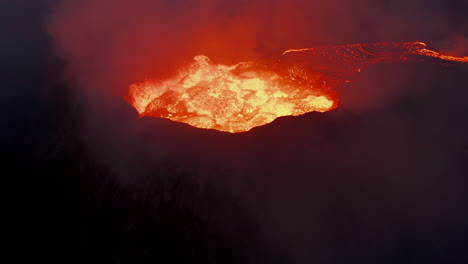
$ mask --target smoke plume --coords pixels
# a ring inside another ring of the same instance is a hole
[[[421,0],[374,1],[262,0],[223,1],[219,0],[68,0],[48,1],[0,0],[1,28],[10,37],[2,39],[2,111],[7,118],[1,139],[8,155],[5,186],[8,204],[14,198],[18,204],[10,206],[12,246],[24,257],[36,249],[41,259],[78,256],[77,262],[155,263],[164,259],[159,255],[200,263],[268,263],[466,263],[465,242],[468,235],[466,205],[468,127],[466,99],[467,67],[457,63],[389,63],[364,71],[340,90],[342,107],[324,114],[312,113],[297,117],[285,117],[245,134],[234,135],[197,129],[169,121],[139,116],[123,99],[131,83],[146,79],[158,79],[177,74],[177,69],[198,54],[206,55],[215,62],[229,65],[240,61],[259,60],[279,55],[286,49],[357,43],[397,41],[423,41],[440,50],[466,56],[467,19],[465,1]]]
[[[196,55],[202,54],[212,58],[215,62],[227,64],[280,55],[284,49],[330,45],[388,41],[426,41],[438,44],[443,41],[452,41],[454,33],[466,33],[467,27],[456,18],[447,15],[448,11],[457,7],[456,2],[411,0],[407,1],[381,1],[363,0],[353,1],[333,0],[329,1],[277,0],[273,1],[259,0],[251,1],[195,0],[161,1],[137,0],[132,2],[121,0],[71,0],[60,1],[50,17],[48,29],[54,39],[57,52],[67,62],[69,76],[80,83],[80,89],[97,90],[120,96],[126,95],[129,84],[147,78],[162,78],[169,75],[174,75],[183,63],[189,61]]]

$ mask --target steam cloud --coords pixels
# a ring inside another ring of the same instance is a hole
[[[121,96],[126,95],[129,84],[147,78],[159,78],[174,74],[184,61],[189,61],[196,55],[205,54],[216,62],[230,65],[243,61],[281,54],[285,49],[302,47],[388,41],[429,41],[436,44],[448,40],[453,45],[454,36],[466,30],[466,23],[460,25],[456,18],[448,17],[446,13],[457,8],[456,2],[415,0],[407,1],[384,1],[362,0],[352,1],[256,0],[252,1],[194,0],[162,1],[138,0],[129,2],[124,0],[70,0],[60,2],[52,14],[48,28],[54,38],[58,53],[67,61],[71,76],[80,82],[80,86],[95,92],[97,90]]]
[[[234,138],[202,132],[181,132],[178,128],[168,129],[168,122],[155,124],[153,120],[143,120],[137,125],[136,117],[122,117],[122,110],[110,107],[107,95],[125,96],[130,83],[147,78],[163,78],[175,73],[179,66],[196,55],[205,54],[217,63],[229,64],[279,55],[288,48],[386,41],[425,41],[444,49],[462,52],[452,41],[467,32],[468,21],[457,13],[463,2],[415,0],[408,1],[340,0],[318,1],[285,0],[225,1],[75,0],[60,2],[50,18],[48,28],[55,41],[56,51],[67,63],[69,77],[77,82],[77,89],[87,95],[93,106],[88,131],[92,148],[124,178],[131,174],[145,174],[155,161],[166,155],[195,174],[214,177],[216,183],[247,190],[243,195],[249,198],[259,215],[267,215],[263,226],[272,239],[282,237],[298,264],[316,262],[318,258],[330,258],[338,262],[347,254],[355,256],[367,254],[375,232],[384,242],[376,248],[402,244],[400,230],[384,231],[388,228],[416,228],[418,222],[429,221],[420,231],[429,236],[437,225],[456,224],[456,215],[438,205],[438,200],[411,194],[427,191],[434,196],[439,192],[429,188],[439,180],[455,150],[443,150],[443,143],[434,143],[439,153],[428,154],[425,143],[433,141],[432,136],[415,137],[411,129],[413,118],[420,120],[417,113],[409,119],[406,113],[384,110],[375,115],[369,114],[361,125],[349,114],[340,110],[320,117],[314,114],[300,119],[301,127],[291,121],[280,122],[277,129]],[[424,68],[414,76],[415,72],[384,65],[356,80],[357,84],[342,92],[342,108],[367,111],[386,106],[397,95],[410,96],[424,87],[434,87],[424,76],[431,72],[436,73],[439,69]],[[423,208],[428,203],[445,217],[441,218],[423,209],[405,217],[401,211],[408,202],[411,208]],[[150,138],[157,142],[147,147],[139,139],[148,138],[147,133],[123,127],[140,127],[142,122],[151,129]],[[445,116],[422,122],[421,128],[431,124],[449,134],[443,127]],[[355,239],[333,237],[350,231]],[[103,109],[109,109],[104,119],[94,117],[102,114]],[[392,200],[396,207],[385,205],[386,198]],[[389,223],[391,217],[397,217],[398,224]],[[328,226],[320,218],[334,220]],[[352,249],[353,241],[359,241],[359,247]],[[373,153],[380,153],[377,161],[373,161]],[[446,198],[445,205],[453,202],[452,198]],[[338,247],[340,255],[332,251]],[[362,131],[366,126],[373,128]]]
[[[405,1],[341,0],[317,1],[222,1],[78,0],[48,1],[46,25],[52,44],[37,28],[38,14],[47,12],[38,1],[0,1],[17,11],[4,15],[12,38],[1,46],[17,52],[5,52],[5,67],[15,73],[4,77],[6,87],[11,87],[2,106],[13,117],[6,123],[23,133],[10,129],[1,140],[26,143],[8,145],[9,155],[20,160],[19,170],[37,185],[53,188],[55,196],[41,200],[32,195],[31,211],[57,203],[57,197],[67,196],[76,203],[73,208],[65,202],[58,210],[51,205],[47,212],[65,212],[74,217],[73,209],[83,207],[74,193],[64,194],[53,184],[75,174],[66,191],[81,182],[83,165],[79,154],[67,149],[76,142],[65,142],[63,138],[83,138],[92,161],[102,165],[122,182],[139,183],[141,187],[155,178],[169,176],[178,171],[212,181],[222,190],[232,191],[245,200],[251,215],[260,225],[259,231],[264,237],[252,242],[272,247],[268,252],[280,255],[278,244],[288,258],[277,263],[432,263],[467,262],[463,247],[467,236],[466,191],[466,149],[467,143],[466,66],[450,65],[450,70],[439,65],[383,65],[363,73],[342,92],[342,107],[327,114],[314,113],[295,118],[285,118],[244,135],[227,135],[219,132],[198,130],[165,120],[141,118],[120,97],[126,95],[129,84],[147,78],[162,78],[175,73],[181,64],[199,54],[207,55],[216,62],[229,64],[279,55],[284,49],[292,48],[383,41],[424,41],[458,55],[465,55],[468,23],[464,1],[410,0]],[[120,225],[112,213],[110,219],[95,217],[105,208],[114,209],[116,195],[112,194],[107,207],[102,206],[98,195],[96,208],[85,208],[82,219],[104,219],[102,226],[97,225],[98,233],[110,223],[122,232],[123,239],[136,226],[132,234],[146,232],[137,228],[152,226],[153,221],[146,225],[135,218]],[[48,237],[58,224],[46,218],[33,228],[45,233],[39,237]],[[62,65],[50,55],[50,44],[64,62],[67,86],[59,86],[56,80],[62,78]],[[235,219],[221,209],[210,215],[212,207],[203,209],[203,217]],[[58,176],[43,183],[48,178],[37,176],[36,167]],[[129,244],[129,256],[146,256],[137,247]],[[77,117],[78,121],[62,113],[62,103]],[[161,165],[170,163],[177,169],[164,172]],[[135,197],[133,193],[123,198],[120,204],[126,204]],[[70,221],[70,230],[84,224]],[[20,51],[28,49],[34,50],[25,58]],[[37,213],[32,213],[24,219],[37,219]],[[30,189],[18,187],[26,197]],[[32,147],[35,151],[22,161]],[[22,83],[27,76],[32,76],[30,82]],[[25,186],[21,177],[16,186]],[[54,113],[45,119],[42,113]],[[63,103],[67,95],[73,100]],[[31,248],[43,243],[38,240]],[[28,13],[20,12],[27,6]],[[99,253],[104,243],[97,246]]]

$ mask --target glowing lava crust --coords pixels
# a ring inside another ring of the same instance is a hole
[[[279,59],[268,63],[242,62],[231,66],[215,64],[207,57],[202,55],[196,56],[191,64],[183,69],[175,77],[164,80],[147,80],[143,82],[135,83],[130,86],[128,101],[137,109],[141,116],[151,116],[165,118],[178,122],[186,123],[198,128],[213,129],[234,133],[248,131],[254,127],[265,125],[282,116],[296,116],[315,111],[320,112],[330,111],[338,106],[338,97],[334,91],[338,85],[348,82],[346,78],[367,65],[383,61],[405,61],[409,55],[423,55],[451,61],[468,62],[468,57],[456,57],[445,55],[426,49],[426,44],[421,42],[407,42],[405,43],[382,43],[349,45],[319,48],[293,49],[285,51]]]

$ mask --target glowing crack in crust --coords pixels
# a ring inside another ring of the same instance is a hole
[[[445,55],[426,49],[426,44],[421,42],[405,42],[401,43],[382,43],[335,46],[319,48],[292,49],[285,51],[279,59],[266,63],[244,62],[229,66],[213,63],[208,57],[201,55],[195,57],[192,63],[180,70],[177,76],[164,80],[147,80],[143,82],[135,83],[130,86],[128,100],[142,116],[151,116],[165,118],[178,122],[186,123],[199,128],[214,129],[234,133],[248,131],[254,127],[265,125],[282,116],[296,116],[315,111],[320,112],[330,111],[338,106],[338,97],[334,91],[337,86],[347,82],[347,77],[368,65],[384,61],[404,61],[409,55],[422,55],[451,61],[468,62],[468,57],[457,57]]]

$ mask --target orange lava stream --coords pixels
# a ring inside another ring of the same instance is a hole
[[[199,128],[214,129],[233,133],[244,132],[271,122],[280,116],[296,116],[315,111],[320,112],[330,111],[338,106],[338,98],[333,89],[342,83],[348,82],[346,77],[367,65],[383,61],[402,61],[409,55],[422,55],[451,61],[468,62],[468,57],[457,57],[444,55],[426,48],[427,44],[420,42],[405,42],[401,43],[386,43],[360,44],[318,48],[291,49],[285,51],[279,60],[266,64],[250,62],[242,62],[231,66],[212,63],[208,57],[201,55],[195,57],[192,63],[180,70],[176,76],[165,80],[147,80],[143,82],[135,83],[130,86],[128,100],[142,116],[154,116],[188,124]],[[319,70],[309,62],[321,57]],[[330,73],[322,69],[336,69]]]
[[[357,44],[338,46],[328,47],[334,49],[344,48],[350,51],[355,51],[357,50],[362,51],[367,48],[373,48],[380,47],[389,48],[393,46],[393,48],[399,48],[402,56],[411,54],[415,55],[419,55],[431,57],[449,61],[464,62],[468,62],[468,56],[460,57],[445,55],[435,51],[426,48],[427,44],[423,42],[403,42],[399,43],[398,42],[394,43],[385,43],[363,44]],[[302,52],[307,52],[307,51],[316,53],[318,51],[323,51],[323,48],[300,48],[298,49],[289,49],[284,51],[282,55],[285,55],[289,53]],[[363,53],[369,53],[368,51]]]
[[[450,61],[465,62],[465,63],[468,62],[468,56],[460,57],[452,56],[448,55],[444,55],[439,53],[438,52],[427,49],[421,49],[416,51],[415,50],[414,54],[418,54],[420,55],[438,58],[444,60]]]

